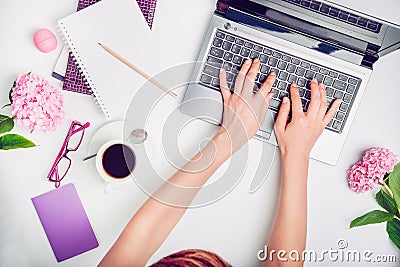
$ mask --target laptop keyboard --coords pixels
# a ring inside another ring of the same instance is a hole
[[[382,24],[364,17],[359,16],[348,12],[318,1],[304,0],[283,0],[285,1],[302,7],[315,12],[337,19],[338,20],[348,22],[348,23],[375,33],[379,33],[381,28]]]
[[[361,82],[361,79],[346,74],[300,58],[232,34],[217,30],[210,46],[200,78],[200,83],[215,90],[220,90],[219,83],[219,70],[222,66],[227,72],[227,79],[228,85],[232,91],[233,89],[235,78],[241,68],[243,61],[248,58],[259,58],[261,63],[259,72],[257,75],[255,83],[255,90],[257,90],[266,79],[270,72],[275,72],[277,76],[276,80],[270,91],[274,94],[269,107],[276,117],[281,101],[284,96],[289,96],[291,83],[296,83],[298,86],[304,112],[307,111],[311,99],[310,84],[310,80],[314,78],[325,85],[326,89],[328,104],[329,105],[337,98],[341,98],[342,102],[335,116],[326,128],[337,133],[341,133]]]

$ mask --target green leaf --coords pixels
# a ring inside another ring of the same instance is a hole
[[[394,217],[394,215],[380,210],[375,210],[368,213],[353,220],[350,225],[350,228],[366,225],[370,224],[374,224],[392,220]]]
[[[387,224],[386,230],[389,235],[389,237],[396,246],[400,249],[400,221],[396,219],[389,221]]]
[[[389,180],[389,186],[394,195],[394,199],[397,205],[397,209],[398,208],[400,207],[400,163],[398,163],[394,168],[394,170],[390,173],[388,178]]]
[[[376,195],[376,200],[380,206],[390,213],[392,214],[399,215],[399,211],[398,211],[396,203],[394,199],[389,196],[382,188]]]
[[[12,130],[14,126],[14,121],[12,117],[5,116],[0,114],[0,134],[2,134],[8,132]]]
[[[17,134],[7,134],[0,137],[0,149],[3,150],[7,150],[21,148],[27,148],[36,146],[33,142],[29,140],[24,137]]]

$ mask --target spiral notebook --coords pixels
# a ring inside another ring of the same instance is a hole
[[[105,116],[109,120],[125,113],[135,93],[139,90],[146,80],[103,50],[98,44],[99,42],[107,46],[140,69],[151,76],[178,64],[195,61],[210,18],[215,6],[212,1],[195,1],[188,4],[186,0],[157,1],[157,14],[154,18],[152,30],[151,31],[136,1],[132,0],[103,0],[97,3],[58,21],[58,26],[78,65]]]

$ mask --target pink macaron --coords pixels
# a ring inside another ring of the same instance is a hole
[[[56,49],[57,47],[57,39],[53,33],[53,32],[47,29],[38,29],[34,34],[33,39],[34,43],[38,50],[44,53],[48,53]]]

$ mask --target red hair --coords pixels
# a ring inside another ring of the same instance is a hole
[[[230,267],[232,266],[219,256],[216,254],[205,250],[197,249],[191,249],[187,250],[180,251],[165,257],[160,260],[149,267]]]

